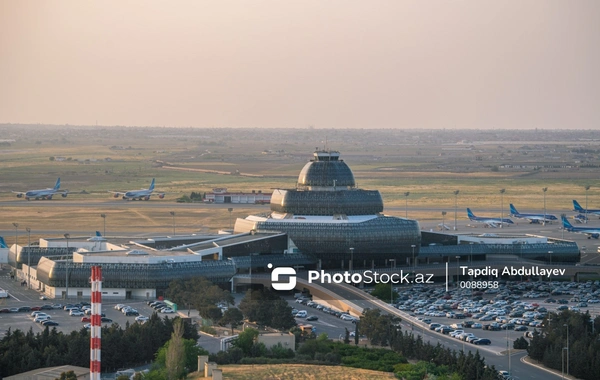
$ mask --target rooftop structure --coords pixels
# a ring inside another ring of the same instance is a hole
[[[351,260],[351,255],[358,260],[367,260],[382,261],[393,259],[403,262],[416,253],[420,244],[420,231],[418,223],[413,220],[383,215],[383,200],[378,190],[365,190],[357,188],[353,173],[349,167],[340,157],[340,152],[317,150],[313,155],[313,159],[304,166],[299,175],[295,189],[278,189],[273,192],[270,205],[271,213],[267,216],[252,215],[236,221],[234,232],[239,233],[253,231],[261,232],[274,231],[286,233],[297,249],[303,253],[324,261],[336,261],[331,264],[339,266],[339,260]]]

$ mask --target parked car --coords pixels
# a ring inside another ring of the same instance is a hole
[[[481,339],[477,339],[470,342],[476,345],[490,345],[491,343],[490,339],[482,338]]]
[[[318,317],[313,315],[309,316],[305,319],[308,321],[314,321],[318,320]]]
[[[56,322],[49,319],[46,320],[41,322],[42,325],[45,326],[57,326],[60,324]]]
[[[81,320],[81,322],[89,322],[87,323],[91,322],[91,318],[89,317],[82,317]]]
[[[101,317],[101,322],[104,323],[112,323],[113,321],[112,319],[104,317]]]
[[[84,313],[81,311],[77,309],[72,309],[71,311],[70,309],[69,315],[72,316],[84,316]]]
[[[149,320],[149,317],[141,315],[140,315],[136,317],[135,320],[136,321],[140,322],[144,322]]]

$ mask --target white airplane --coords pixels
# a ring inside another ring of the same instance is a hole
[[[87,241],[94,242],[99,242],[106,241],[106,238],[103,237],[99,231],[96,231],[96,232],[95,236],[88,238]]]
[[[525,214],[519,213],[515,207],[511,202],[510,207],[510,215],[515,218],[526,219],[530,221],[530,223],[550,223],[557,220],[557,216],[550,214]]]
[[[514,224],[512,220],[507,218],[499,219],[501,218],[481,217],[475,216],[469,208],[467,208],[467,210],[468,218],[472,221],[478,222],[480,223],[484,223],[489,227],[495,228],[501,226],[502,224],[511,225],[509,224]]]
[[[571,232],[577,233],[581,233],[587,235],[588,239],[592,238],[597,239],[600,237],[600,228],[586,227],[575,227],[570,224],[568,220],[564,217],[561,217],[562,221],[564,230]]]
[[[150,185],[148,189],[135,190],[123,192],[109,191],[110,193],[114,194],[114,197],[117,198],[121,195],[123,200],[149,200],[154,190],[155,183],[155,179],[153,178]],[[164,198],[165,194],[164,192],[157,194],[160,199]]]
[[[54,187],[45,189],[36,190],[32,190],[24,192],[12,191],[12,193],[15,193],[18,198],[23,198],[24,196],[26,200],[36,199],[35,200],[43,199],[41,200],[48,200],[52,199],[52,195],[59,194],[64,198],[66,198],[68,194],[68,190],[59,190],[61,185],[60,178],[58,178]]]

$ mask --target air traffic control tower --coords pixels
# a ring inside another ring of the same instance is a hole
[[[383,200],[378,190],[365,190],[357,188],[353,173],[346,163],[341,159],[339,151],[329,151],[317,150],[301,171],[295,189],[278,189],[273,192],[270,204],[271,212],[267,215],[251,215],[243,219],[237,219],[233,233],[252,232],[285,232],[290,240],[290,247],[295,247],[300,252],[320,260],[323,267],[339,268],[341,264],[346,269],[351,256],[354,260],[353,267],[373,266],[383,267],[392,263],[399,265],[410,263],[412,258],[418,255],[421,237],[418,221],[383,215]]]

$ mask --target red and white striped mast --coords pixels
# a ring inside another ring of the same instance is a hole
[[[102,276],[101,266],[92,266],[91,285],[91,320],[90,355],[90,380],[100,380],[101,368],[101,312]]]

